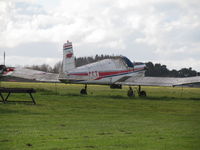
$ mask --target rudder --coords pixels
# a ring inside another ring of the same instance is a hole
[[[68,42],[64,43],[63,48],[63,73],[66,73],[71,70],[75,68],[75,58],[73,52],[72,42],[66,41]]]

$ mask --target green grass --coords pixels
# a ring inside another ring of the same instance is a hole
[[[148,97],[144,98],[135,97],[134,99],[130,99],[126,95],[128,87],[126,87],[121,90],[113,90],[106,86],[88,86],[88,95],[82,96],[78,93],[83,85],[72,85],[41,83],[13,83],[3,82],[1,86],[10,87],[33,87],[38,91],[34,96],[38,105],[18,103],[0,104],[0,150],[25,150],[29,149],[34,150],[120,150],[198,150],[200,147],[200,89],[196,88],[187,88],[153,87],[143,87],[147,91]],[[10,99],[15,100],[19,100],[30,99],[27,94],[12,94]]]

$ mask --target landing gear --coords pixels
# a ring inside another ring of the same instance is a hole
[[[80,94],[85,95],[87,95],[87,84],[85,84],[85,88],[81,89]]]
[[[147,96],[146,91],[141,90],[141,87],[140,84],[137,90],[138,96],[141,97],[146,97]],[[129,89],[127,93],[127,96],[130,97],[135,97],[135,94],[132,88],[133,87],[129,87]]]
[[[141,91],[139,94],[140,97],[146,97],[147,96],[145,91]]]
[[[135,95],[133,90],[130,86],[129,89],[127,93],[127,96],[130,97],[135,97]]]
[[[141,90],[141,86],[139,85],[138,91],[138,95],[141,97],[146,97],[147,96],[146,91]]]

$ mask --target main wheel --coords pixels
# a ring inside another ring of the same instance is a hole
[[[127,96],[130,97],[134,97],[135,95],[133,90],[131,89],[129,89],[127,93]]]
[[[147,96],[146,91],[141,91],[139,94],[140,97],[146,97]]]
[[[87,90],[85,89],[81,89],[80,94],[85,95],[87,95]]]

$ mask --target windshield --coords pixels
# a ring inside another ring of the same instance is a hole
[[[122,58],[129,68],[130,67],[134,67],[133,63],[126,57],[122,57]]]

